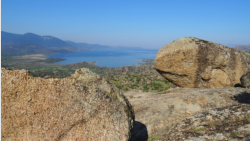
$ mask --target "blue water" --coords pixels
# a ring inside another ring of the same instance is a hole
[[[98,66],[113,67],[118,67],[131,65],[135,65],[138,63],[143,63],[139,61],[134,61],[136,60],[149,59],[154,59],[158,51],[159,50],[143,49],[95,49],[97,50],[83,51],[77,51],[73,53],[57,54],[51,55],[47,57],[50,58],[61,58],[68,59],[63,61],[57,62],[54,64],[70,64],[77,63],[85,61],[86,62],[91,62],[96,61],[99,62],[94,64]]]

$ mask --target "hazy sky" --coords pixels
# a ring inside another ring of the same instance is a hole
[[[172,41],[184,37],[191,36],[226,45],[233,44],[250,44],[250,0],[149,0],[151,1],[143,0],[74,0],[1,0],[1,30],[12,33],[23,34],[29,32],[41,35],[50,35],[65,40],[70,40],[76,42],[81,42],[114,46],[142,47],[149,48],[159,48]]]

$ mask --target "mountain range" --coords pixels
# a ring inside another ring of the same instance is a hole
[[[111,49],[109,48],[118,49],[141,49],[143,48],[135,47],[112,47],[105,45],[94,44],[82,43],[78,43],[70,41],[64,41],[58,38],[51,36],[41,36],[33,33],[19,34],[10,33],[2,31],[1,32],[1,54],[4,55],[17,55],[38,54],[43,54],[48,55],[60,53],[70,53],[74,51],[97,49]],[[250,51],[250,44],[248,45],[236,46],[232,48],[242,49],[240,50]]]
[[[83,50],[98,49],[104,49],[111,48],[111,47],[104,45],[93,44],[81,43],[77,43],[70,41],[64,41],[55,37],[51,36],[40,36],[36,34],[31,33],[21,34],[15,34],[2,31],[1,32],[1,47],[2,55],[16,55],[37,54],[47,54],[45,55],[60,53],[69,53],[75,51]]]
[[[250,43],[249,45],[235,46],[234,48],[247,51],[250,51]]]

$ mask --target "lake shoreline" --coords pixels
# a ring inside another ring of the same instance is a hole
[[[38,67],[55,66],[59,66],[73,64],[83,62],[88,62],[93,64],[99,67],[109,67],[116,68],[125,66],[129,66],[133,65],[137,66],[141,65],[145,63],[152,63],[158,50],[136,49],[95,49],[97,50],[81,51],[76,51],[72,53],[58,54],[46,55],[48,54],[33,54],[18,56],[11,56],[6,59],[2,59],[2,63],[1,67],[20,68]]]
[[[66,53],[62,54],[54,54],[46,57],[51,58],[63,58],[67,60],[65,60],[59,61],[53,64],[58,65],[66,65],[83,62],[99,62],[94,64],[100,67],[119,67],[133,65],[137,65],[141,63],[152,63],[158,50],[146,49],[95,49],[97,50],[81,51],[74,51],[76,52],[70,54]]]

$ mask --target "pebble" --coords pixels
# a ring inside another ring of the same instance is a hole
[[[236,112],[233,114],[238,115],[239,115],[243,112]]]
[[[206,116],[207,121],[208,120],[212,120],[212,116]]]

